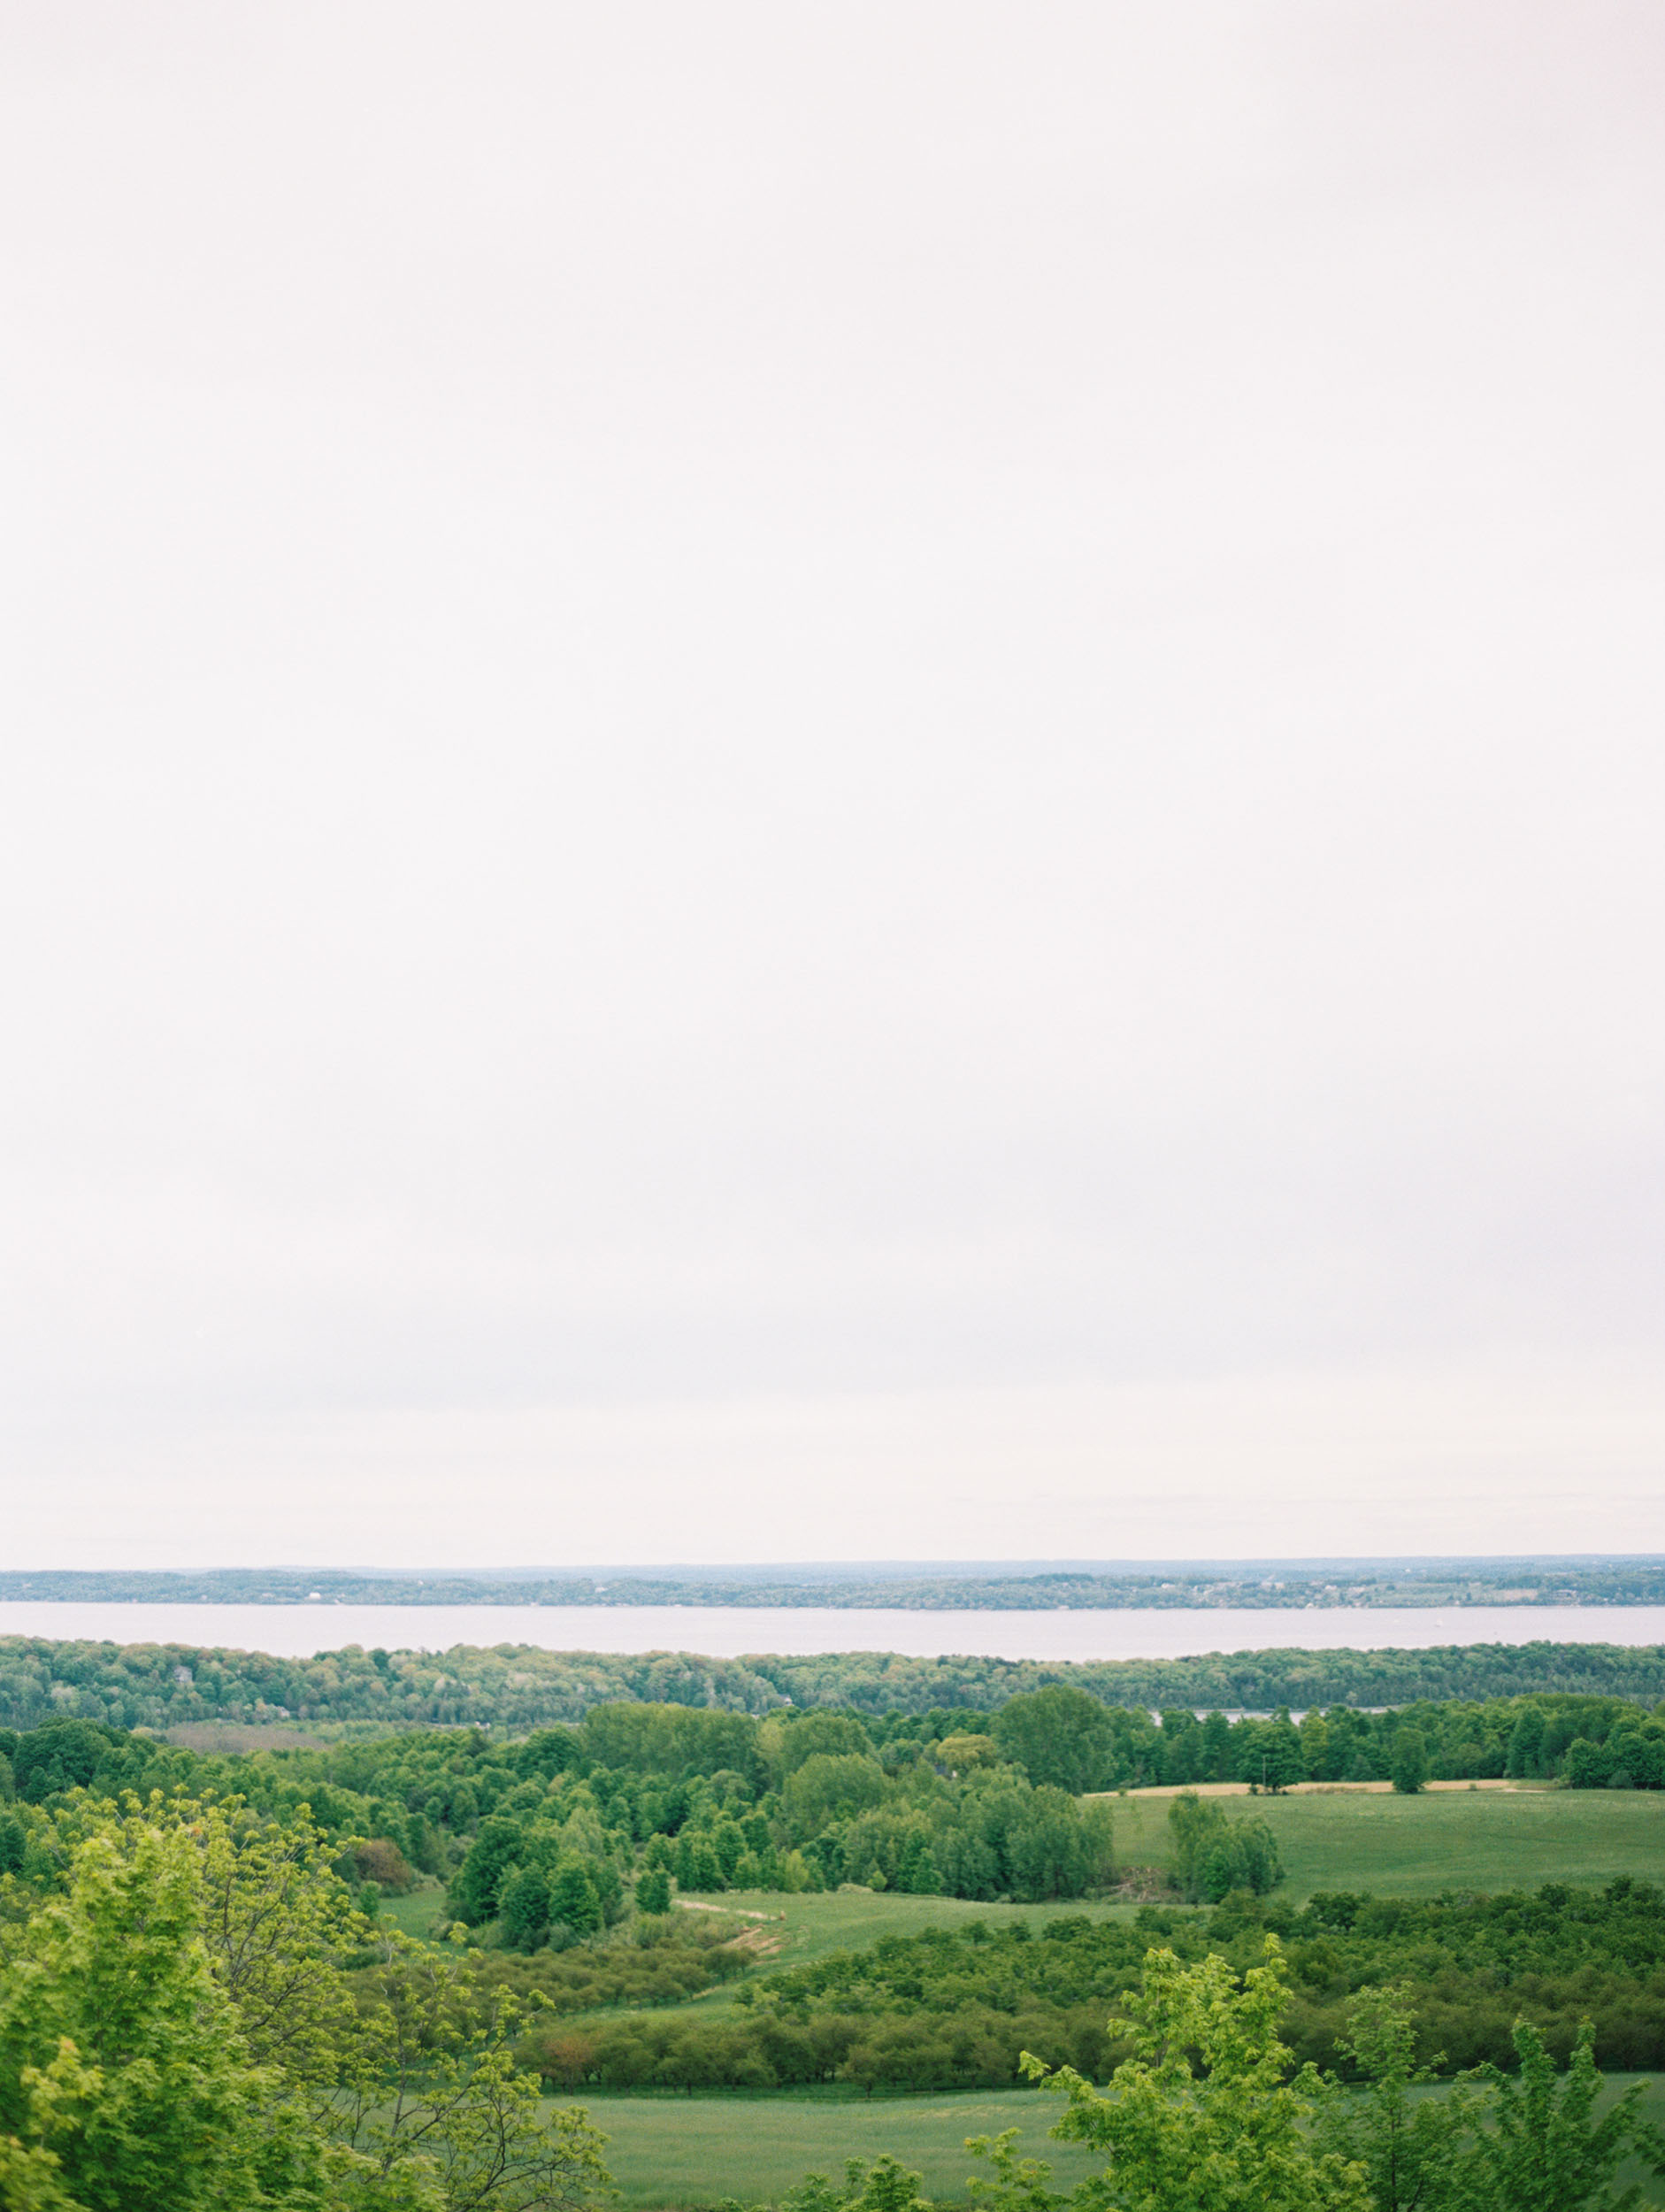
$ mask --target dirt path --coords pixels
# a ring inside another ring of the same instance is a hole
[[[1246,1781],[1139,1786],[1124,1793],[1131,1797],[1149,1798],[1172,1797],[1190,1789],[1200,1796],[1249,1795],[1251,1787]],[[1302,1782],[1290,1786],[1282,1794],[1351,1793],[1391,1793],[1393,1785],[1385,1779],[1352,1782]],[[1515,1791],[1522,1786],[1510,1779],[1490,1778],[1472,1780],[1431,1780],[1422,1784],[1425,1792],[1464,1791],[1471,1789],[1492,1791]],[[1104,1792],[1093,1794],[1109,1799],[1119,1793]]]
[[[730,1908],[710,1902],[677,1897],[672,1901],[678,1909],[723,1914],[760,1922],[785,1921],[785,1913],[777,1914],[737,1908]]]

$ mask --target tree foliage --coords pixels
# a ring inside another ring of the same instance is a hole
[[[1461,2212],[1584,2212],[1598,2206],[1605,2212],[1631,2212],[1645,2201],[1640,2182],[1615,2189],[1614,2177],[1627,2157],[1639,2154],[1656,2173],[1665,2172],[1665,2136],[1645,2122],[1636,2108],[1643,2092],[1636,2084],[1598,2116],[1602,2079],[1594,2062],[1592,2031],[1580,2030],[1565,2077],[1560,2077],[1544,2037],[1533,2025],[1521,2021],[1513,2034],[1519,2069],[1512,2074],[1488,2063],[1479,2072],[1491,2089],[1482,2125],[1475,2131],[1453,2175],[1451,2195]]]
[[[1318,2142],[1313,2131],[1323,2089],[1310,2069],[1287,2079],[1291,2055],[1276,2032],[1288,1998],[1277,1939],[1267,1938],[1263,1963],[1249,1970],[1239,1985],[1225,1960],[1214,1956],[1189,1965],[1164,1948],[1147,1954],[1144,1989],[1124,2005],[1134,2054],[1116,2069],[1107,2093],[1099,2092],[1074,2069],[1049,2070],[1037,2058],[1024,2061],[1031,2079],[1067,2099],[1067,2111],[1052,2132],[1106,2154],[1106,2169],[1091,2191],[1093,2202],[1116,2212],[1370,2212],[1363,2169]]]
[[[121,1809],[77,1793],[30,1831],[35,1874],[0,1881],[0,2199],[12,2212],[579,2212],[607,2192],[599,2138],[579,2113],[541,2114],[539,2079],[514,2062],[518,2008],[509,1993],[484,1987],[471,1961],[437,1957],[385,1931],[375,1987],[355,1993],[343,1972],[372,1932],[332,1866],[333,1849],[304,1815],[287,1827],[256,1817],[243,1804],[129,1799]]]
[[[1347,2036],[1340,2040],[1338,2050],[1365,2085],[1350,2095],[1332,2083],[1319,2124],[1319,2136],[1347,2162],[1364,2169],[1376,2212],[1437,2212],[1453,2188],[1456,2154],[1475,2124],[1470,2093],[1461,2085],[1441,2098],[1412,2098],[1411,2090],[1432,2083],[1436,2067],[1418,2063],[1416,2026],[1403,1985],[1362,1988],[1349,2010]]]
[[[1282,1879],[1282,1868],[1272,1832],[1264,1821],[1255,1817],[1230,1817],[1218,1800],[1200,1798],[1194,1790],[1181,1791],[1171,1802],[1168,1817],[1173,1845],[1174,1876],[1187,1901],[1218,1903],[1233,1891],[1243,1890],[1257,1897],[1265,1894]]]
[[[1585,1696],[1631,1702],[1665,1698],[1665,1648],[1547,1643],[1371,1651],[1259,1650],[1182,1659],[1056,1663],[890,1654],[772,1655],[728,1662],[687,1654],[556,1653],[529,1646],[456,1647],[443,1653],[338,1650],[303,1659],[189,1645],[0,1637],[0,1724],[26,1730],[65,1716],[128,1728],[212,1721],[361,1720],[396,1726],[493,1724],[520,1731],[632,1708],[739,1717],[837,1707],[870,1719],[951,1711],[963,1729],[967,1714],[992,1713],[1017,1695],[1066,1686],[1135,1717],[1155,1709],[1234,1711],[1400,1707],[1416,1702]],[[597,1747],[606,1764],[628,1764],[611,1745]],[[667,1763],[656,1745],[649,1763]]]

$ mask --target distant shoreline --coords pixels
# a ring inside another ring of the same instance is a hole
[[[1665,1604],[1665,1556],[1605,1555],[1538,1558],[1019,1563],[1009,1567],[911,1563],[811,1566],[479,1571],[275,1568],[184,1571],[15,1570],[0,1571],[0,1602],[354,1607],[539,1607],[625,1609],[889,1610],[903,1612],[1307,1611],[1639,1606]]]

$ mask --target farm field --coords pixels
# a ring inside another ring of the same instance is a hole
[[[925,2177],[925,2195],[937,2202],[964,2202],[966,2181],[980,2165],[963,2150],[963,2138],[1018,2126],[1020,2152],[1051,2162],[1054,2187],[1069,2190],[1095,2170],[1094,2155],[1077,2145],[1050,2142],[1047,2131],[1061,2108],[1029,2090],[866,2099],[821,2094],[626,2095],[590,2094],[578,2101],[610,2139],[606,2155],[625,2212],[708,2206],[726,2195],[747,2204],[775,2200],[809,2170],[837,2176],[847,2157],[872,2160],[886,2151]],[[1651,2093],[1646,2112],[1656,2124],[1665,2123],[1664,2087]],[[1665,2205],[1665,2187],[1648,2180],[1647,2202]],[[1613,2077],[1609,2093],[1616,2094],[1631,2077]],[[1625,2178],[1646,2179],[1638,2170]]]
[[[1047,2143],[1046,2131],[1062,2107],[1020,2090],[867,2098],[811,2093],[702,2095],[588,2093],[575,2099],[610,2138],[606,2157],[625,2209],[707,2206],[726,2196],[746,2204],[773,2201],[810,2170],[838,2177],[847,2158],[871,2161],[887,2152],[925,2176],[926,2196],[934,2200],[966,2200],[966,2181],[980,2166],[963,2148],[964,2137],[1019,2126],[1021,2151],[1054,2161],[1055,2185],[1070,2188],[1093,2170],[1093,2155],[1077,2146]]]
[[[1374,1891],[1382,1894],[1425,1895],[1454,1887],[1491,1893],[1554,1881],[1598,1886],[1622,1873],[1653,1880],[1665,1879],[1665,1793],[1530,1788],[1443,1791],[1412,1796],[1353,1790],[1227,1800],[1233,1818],[1250,1813],[1265,1819],[1274,1832],[1287,1879],[1274,1894],[1298,1903],[1317,1890]],[[1170,1793],[1136,1792],[1113,1798],[1117,1864],[1167,1865]]]

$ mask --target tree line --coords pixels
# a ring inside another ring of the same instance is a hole
[[[216,1721],[268,1726],[288,1721],[369,1724],[381,1727],[481,1725],[518,1732],[556,1722],[577,1722],[601,1705],[631,1700],[762,1716],[791,1709],[849,1709],[869,1719],[994,1710],[1013,1697],[1053,1686],[1081,1688],[1102,1704],[1134,1712],[1182,1709],[1225,1714],[1505,1699],[1530,1694],[1604,1696],[1634,1701],[1665,1700],[1665,1647],[1544,1643],[1376,1652],[1280,1650],[1151,1661],[1046,1663],[864,1653],[718,1660],[685,1653],[618,1654],[555,1652],[525,1645],[459,1646],[439,1655],[348,1647],[301,1659],[180,1643],[144,1644],[0,1637],[0,1725],[30,1729],[52,1717],[80,1717],[128,1729]]]
[[[707,1895],[733,1889],[818,1890],[845,1884],[984,1901],[1070,1899],[1104,1892],[1116,1879],[1109,1793],[1126,1786],[1238,1779],[1272,1793],[1301,1782],[1385,1778],[1412,1791],[1429,1778],[1543,1778],[1574,1786],[1658,1788],[1665,1782],[1665,1719],[1623,1700],[1562,1696],[1422,1704],[1372,1716],[1348,1707],[1266,1719],[1109,1707],[1081,1690],[1055,1685],[1015,1695],[986,1716],[953,1709],[874,1718],[822,1708],[753,1715],[624,1700],[595,1707],[584,1721],[505,1740],[477,1728],[435,1729],[218,1758],[85,1719],[55,1719],[28,1732],[0,1731],[0,1794],[20,1801],[0,1816],[0,1870],[22,1869],[32,1842],[30,1808],[78,1786],[99,1793],[234,1793],[280,1820],[306,1806],[326,1833],[357,1836],[357,1879],[395,1890],[422,1873],[448,1883],[453,1916],[471,1929],[502,1923],[517,1949],[561,1948],[618,1922],[630,1886],[663,1912],[675,1887]],[[1224,1822],[1218,1805],[1198,1804],[1194,1842],[1178,1854],[1180,1884],[1196,1899],[1275,1882],[1277,1856],[1263,1826]]]

